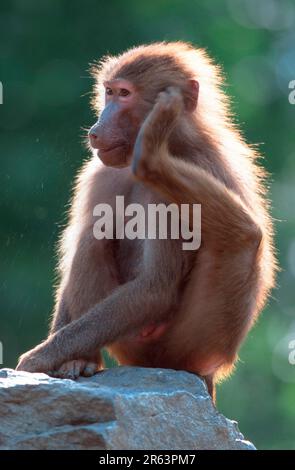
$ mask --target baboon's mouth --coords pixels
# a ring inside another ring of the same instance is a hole
[[[98,149],[98,153],[100,154],[104,154],[105,155],[119,149],[126,147],[126,143],[125,142],[121,142],[116,144],[115,144],[109,147],[101,148]]]

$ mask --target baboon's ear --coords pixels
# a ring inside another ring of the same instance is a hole
[[[188,83],[187,92],[185,98],[185,107],[187,111],[192,112],[196,110],[198,100],[199,92],[199,82],[196,80],[192,79],[188,81]]]

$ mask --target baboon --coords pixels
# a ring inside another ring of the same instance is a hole
[[[100,119],[88,132],[93,156],[84,165],[77,178],[68,225],[60,243],[60,282],[56,296],[56,305],[50,333],[46,340],[20,358],[18,369],[34,372],[46,372],[54,376],[72,378],[92,375],[102,367],[100,348],[106,347],[119,364],[180,369],[198,374],[206,380],[210,393],[214,396],[214,383],[229,374],[236,360],[239,347],[264,305],[274,284],[276,263],[273,246],[273,230],[265,188],[265,172],[257,163],[258,152],[246,143],[232,117],[227,96],[222,89],[222,73],[204,51],[182,42],[171,42],[136,47],[116,57],[106,57],[92,69],[95,80],[93,106]],[[180,240],[170,239],[120,240],[97,240],[93,235],[93,207],[102,201],[114,208],[116,195],[124,195],[127,204],[137,202],[146,207],[151,203],[202,204],[202,240],[199,250],[183,251]]]

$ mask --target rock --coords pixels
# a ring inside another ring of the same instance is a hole
[[[127,449],[172,450],[227,449],[256,449],[238,430],[236,422],[227,419],[216,410],[202,380],[190,373],[171,370],[124,367],[119,367],[104,371],[91,378],[82,378],[77,381],[56,379],[51,378],[44,374],[33,374],[6,369],[0,370],[0,449]]]

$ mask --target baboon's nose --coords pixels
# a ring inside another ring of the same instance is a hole
[[[97,129],[98,131],[98,127],[95,123],[95,125],[91,127],[88,134],[91,146],[96,149],[99,148],[99,141],[98,134]]]

